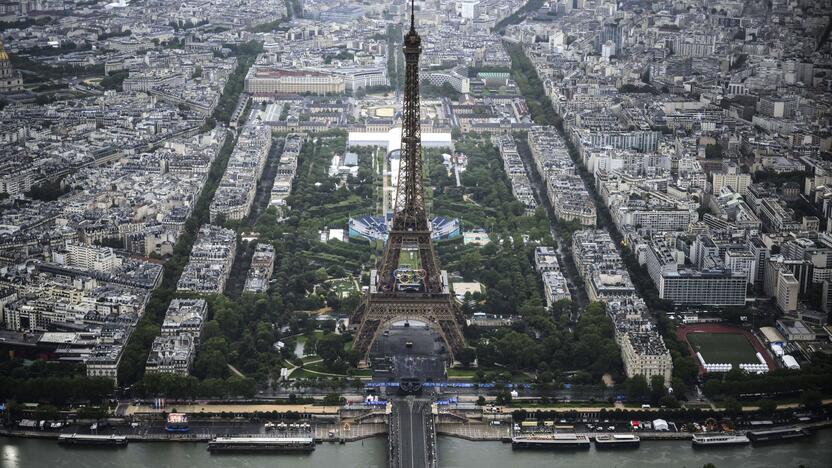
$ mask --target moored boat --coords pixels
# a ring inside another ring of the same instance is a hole
[[[692,440],[693,447],[712,447],[729,446],[746,445],[750,443],[749,439],[745,434],[739,433],[702,433],[700,434],[694,434]]]
[[[591,444],[589,438],[583,435],[569,434],[531,434],[512,437],[512,448],[552,449],[588,449]]]
[[[749,431],[748,435],[752,443],[757,444],[771,443],[781,441],[795,440],[809,436],[811,433],[808,429],[796,427],[787,427],[783,428],[778,428],[755,430]]]
[[[640,444],[640,437],[633,434],[601,434],[594,437],[596,448],[601,449],[626,448],[637,448]]]
[[[311,451],[315,450],[315,443],[313,437],[262,437],[241,436],[237,437],[218,437],[212,440],[208,444],[208,450],[213,452],[216,451]]]
[[[58,439],[58,444],[69,445],[85,445],[94,446],[117,447],[123,447],[127,445],[128,441],[125,435],[105,435],[83,434],[61,434]]]

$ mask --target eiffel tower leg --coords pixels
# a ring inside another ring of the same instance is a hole
[[[460,352],[465,345],[463,336],[457,324],[454,321],[444,320],[439,323],[439,328],[441,329],[444,340],[448,347],[448,351],[451,362],[455,361],[455,356]]]
[[[361,357],[362,364],[360,367],[369,366],[369,355],[371,346],[380,328],[380,322],[377,320],[365,320],[357,332],[353,348]]]
[[[350,318],[350,329],[354,331],[358,330],[362,324],[364,320],[368,306],[366,297],[359,302],[356,308],[353,312]]]

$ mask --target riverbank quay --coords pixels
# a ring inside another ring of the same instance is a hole
[[[492,441],[511,443],[511,430],[509,426],[497,427],[486,424],[446,424],[437,424],[437,434],[459,438],[471,441]],[[688,441],[693,437],[693,433],[687,432],[656,432],[642,431],[637,434],[643,440],[683,440]],[[580,436],[584,436],[591,440],[601,434],[592,432],[583,432],[577,431],[568,433]],[[609,432],[602,433],[608,436]]]
[[[685,410],[696,409],[703,411],[718,412],[724,412],[725,408],[717,405],[694,407],[684,407],[676,409],[670,409],[662,407],[639,407],[638,404],[629,406],[600,406],[584,405],[580,406],[564,405],[526,405],[522,404],[517,404],[495,406],[499,412],[506,413],[511,413],[520,410],[526,411],[532,413],[539,411],[555,411],[561,413],[597,413],[606,412],[611,414],[615,412],[658,413],[663,412],[684,412]],[[796,410],[801,408],[801,404],[796,402],[790,403],[779,403],[776,408],[777,411],[789,410]],[[761,407],[754,405],[742,405],[742,412],[753,412],[758,411]],[[832,399],[823,399],[820,405],[832,409]]]
[[[152,432],[148,430],[136,430],[129,426],[112,426],[105,430],[98,431],[98,435],[122,435],[130,442],[152,442],[197,443],[208,442],[218,437],[237,436],[247,436],[258,437],[270,435],[264,431],[254,432],[238,432],[220,431],[212,432],[201,430],[185,433]],[[311,435],[317,443],[330,442],[353,442],[375,437],[387,435],[387,424],[365,423],[363,424],[313,424],[311,428]],[[76,434],[89,434],[84,426],[71,426],[60,432],[35,431],[10,428],[0,428],[0,436],[19,438],[46,439],[58,440],[61,435]]]
[[[342,406],[326,406],[309,403],[261,402],[246,401],[228,402],[157,400],[153,402],[121,402],[114,413],[120,416],[99,419],[59,418],[43,418],[34,413],[21,420],[9,420],[0,430],[1,436],[56,439],[61,434],[89,435],[94,437],[116,435],[137,442],[204,442],[219,437],[291,436],[300,434],[318,441],[348,442],[385,435],[388,431],[387,405],[353,401]],[[804,428],[813,431],[832,425],[829,408],[816,411],[788,412],[765,415],[754,412],[729,415],[711,409],[621,408],[610,409],[591,405],[577,405],[573,407],[528,405],[521,407],[502,405],[480,405],[448,399],[439,399],[435,404],[433,413],[438,434],[473,441],[509,441],[518,431],[571,433],[593,439],[598,435],[635,434],[642,440],[690,440],[698,431],[744,431],[792,427]],[[168,427],[168,416],[174,413],[185,413],[186,429]]]
[[[41,419],[33,415],[28,419],[8,423],[0,428],[0,434],[12,437],[45,438],[53,439],[66,434],[90,435],[95,437],[115,435],[127,437],[128,441],[165,442],[204,442],[218,437],[249,436],[295,436],[312,437],[317,441],[354,441],[385,434],[387,429],[383,408],[359,405],[333,406],[321,406],[310,404],[279,404],[183,402],[164,405],[132,404],[125,403],[121,405],[117,417],[94,419],[67,418],[63,419]],[[183,414],[185,423],[172,429],[168,423],[171,414]]]
[[[254,432],[202,431],[187,433],[158,433],[140,429],[133,432],[129,426],[111,426],[105,431],[99,431],[99,434],[119,434],[124,436],[131,442],[207,443],[217,437],[230,436],[267,436],[265,431]],[[312,424],[311,431],[316,443],[331,442],[352,442],[377,437],[386,436],[388,429],[385,423],[370,422],[372,423]],[[441,423],[436,425],[437,434],[477,442],[498,442],[509,443],[511,439],[511,426],[507,424],[498,426],[484,423],[473,422]],[[80,426],[70,426],[60,432],[35,431],[4,427],[0,428],[0,436],[20,438],[45,439],[57,440],[61,434],[72,434],[82,429]],[[640,431],[636,433],[642,441],[690,441],[694,433],[688,432]],[[794,426],[815,432],[832,428],[832,421],[821,421]],[[602,433],[575,431],[574,434],[584,436],[593,440],[596,436],[610,432]]]
[[[322,406],[310,404],[231,404],[188,403],[184,404],[170,404],[161,406],[129,404],[124,411],[124,416],[158,415],[173,412],[183,412],[191,415],[208,414],[220,415],[224,414],[245,415],[252,415],[268,413],[274,413],[283,414],[294,413],[302,415],[338,415],[341,408],[340,406]]]
[[[436,425],[437,435],[454,437],[470,441],[485,442],[498,442],[511,443],[511,430],[509,426],[496,427],[488,424],[476,423],[465,424],[444,423]],[[690,441],[695,433],[687,432],[643,431],[637,432],[619,432],[623,434],[637,434],[641,441]],[[832,422],[828,421],[805,424],[797,426],[814,432],[826,429],[832,428]],[[580,436],[584,436],[592,440],[601,435],[609,435],[611,432],[577,432],[568,432]]]

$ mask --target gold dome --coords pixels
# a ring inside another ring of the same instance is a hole
[[[0,61],[8,61],[9,57],[4,48],[4,44],[3,43],[2,38],[0,38]]]

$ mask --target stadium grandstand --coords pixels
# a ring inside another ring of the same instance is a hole
[[[392,221],[392,213],[385,216],[372,216],[368,215],[350,218],[348,223],[349,229],[349,237],[356,239],[364,239],[373,241],[380,240],[386,241],[388,234],[388,223]],[[434,241],[453,239],[461,235],[461,227],[459,219],[440,216],[431,218],[431,236]]]

